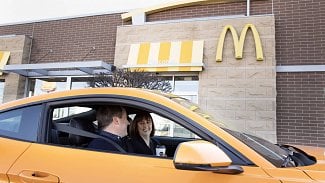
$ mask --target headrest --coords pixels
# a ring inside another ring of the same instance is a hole
[[[91,121],[87,121],[80,119],[76,118],[72,118],[69,123],[69,126],[82,130],[90,132],[95,132],[95,128],[93,123]],[[87,137],[71,134],[69,134],[69,143],[72,145],[80,146],[87,145],[87,143],[92,139]]]

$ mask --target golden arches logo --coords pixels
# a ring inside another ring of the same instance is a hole
[[[222,60],[224,41],[228,30],[231,32],[233,39],[235,50],[235,58],[238,59],[242,59],[244,43],[246,35],[248,29],[251,29],[254,38],[256,51],[256,60],[259,61],[263,61],[264,59],[262,46],[259,34],[256,28],[253,24],[246,24],[244,28],[242,29],[240,37],[238,39],[238,35],[236,31],[232,25],[226,25],[223,29],[219,37],[219,42],[218,40],[216,59],[217,62],[221,62]]]

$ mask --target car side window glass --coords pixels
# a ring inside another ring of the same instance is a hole
[[[39,124],[41,113],[41,107],[42,106],[38,105],[36,106],[26,107],[18,109],[7,111],[0,114],[0,135],[29,141],[36,141],[37,139],[37,132]]]
[[[81,130],[87,131],[95,133],[96,127],[96,123],[95,125],[96,119],[95,111],[93,108],[85,106],[72,106],[66,107],[59,107],[53,108],[52,113],[52,120],[51,118],[52,123],[52,127],[49,138],[49,143],[53,144],[68,145],[74,147],[85,147],[90,142],[91,138],[88,138],[81,135],[76,135],[71,132],[71,134],[67,131],[67,126]],[[55,129],[60,127],[66,130],[62,130]]]
[[[73,115],[78,114],[91,110],[91,108],[87,107],[73,106],[71,107],[66,107],[58,108],[54,109],[53,114],[53,120],[62,119],[60,118],[68,117]]]
[[[157,114],[153,113],[151,113],[151,115],[155,124],[155,136],[163,136],[172,137],[191,138],[200,139],[200,137],[195,134],[182,126],[169,119],[163,117]]]

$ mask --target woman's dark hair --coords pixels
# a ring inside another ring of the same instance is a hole
[[[140,112],[142,113],[138,113],[135,117],[131,123],[130,128],[130,136],[133,137],[138,137],[140,136],[139,133],[137,126],[138,123],[144,119],[148,120],[149,122],[149,119],[152,123],[152,130],[150,134],[151,137],[154,136],[155,132],[155,128],[153,120],[149,112]]]

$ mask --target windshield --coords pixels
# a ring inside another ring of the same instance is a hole
[[[160,95],[162,95],[170,99],[187,108],[200,115],[214,124],[220,127],[248,146],[254,150],[277,167],[282,167],[288,156],[288,152],[281,148],[281,147],[261,138],[251,135],[247,133],[238,132],[238,131],[231,129],[224,123],[220,121],[214,120],[212,116],[204,112],[198,105],[193,103],[186,99],[175,95],[169,94],[164,94],[160,93]],[[287,166],[292,166],[288,162]]]

